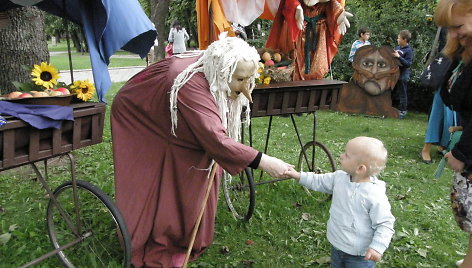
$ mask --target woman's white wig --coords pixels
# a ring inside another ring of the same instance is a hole
[[[210,91],[218,106],[223,125],[227,130],[230,137],[236,140],[240,141],[241,114],[244,106],[246,107],[245,114],[246,122],[250,123],[250,117],[249,100],[241,94],[234,100],[229,99],[231,91],[228,84],[231,82],[232,76],[237,66],[240,61],[252,61],[254,64],[254,74],[251,78],[249,92],[251,93],[255,86],[255,79],[258,75],[257,70],[260,58],[257,51],[243,40],[236,37],[227,37],[227,33],[225,32],[219,35],[219,40],[213,42],[206,50],[180,55],[177,57],[192,57],[202,55],[196,62],[190,65],[175,78],[170,94],[170,107],[172,126],[172,134],[175,135],[175,128],[177,128],[177,94],[184,84],[189,81],[194,74],[198,72],[203,72],[209,83]]]

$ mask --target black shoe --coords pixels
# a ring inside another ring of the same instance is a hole
[[[421,152],[420,151],[419,156],[421,160],[421,162],[425,163],[426,164],[431,164],[434,162],[432,160],[428,160],[424,159]]]

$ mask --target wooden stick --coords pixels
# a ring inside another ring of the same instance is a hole
[[[216,170],[218,169],[218,165],[216,162],[213,166],[210,176],[210,179],[208,185],[206,194],[201,204],[200,213],[195,224],[194,228],[192,232],[191,238],[186,255],[183,265],[183,268],[186,268],[190,257],[192,248],[195,241],[196,235],[198,231],[201,221],[207,202],[212,186],[214,180],[216,176]]]

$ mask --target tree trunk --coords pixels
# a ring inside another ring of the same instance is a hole
[[[16,90],[11,81],[27,82],[31,82],[31,71],[23,70],[22,65],[30,67],[32,69],[34,64],[39,64],[42,62],[49,62],[49,54],[47,44],[46,36],[44,32],[45,25],[44,20],[44,13],[37,8],[30,7],[26,8],[19,8],[7,11],[10,23],[6,28],[0,28],[0,92],[3,94]]]
[[[166,36],[167,31],[165,25],[166,18],[169,11],[170,0],[151,0],[151,21],[155,24],[158,34],[158,46],[154,48],[154,59],[152,59],[152,62],[156,62],[165,58],[165,43],[167,40],[167,34]]]

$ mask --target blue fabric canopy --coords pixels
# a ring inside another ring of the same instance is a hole
[[[123,49],[133,53],[139,54],[141,58],[145,57],[153,45],[157,35],[155,28],[140,6],[138,0],[44,0],[33,5],[51,14],[66,18],[82,26],[86,37],[89,50],[95,86],[97,90],[99,101],[106,102],[105,95],[111,85],[111,80],[108,70],[108,66],[110,58],[117,50]],[[4,11],[22,6],[16,4],[19,0],[0,0],[0,11]]]

